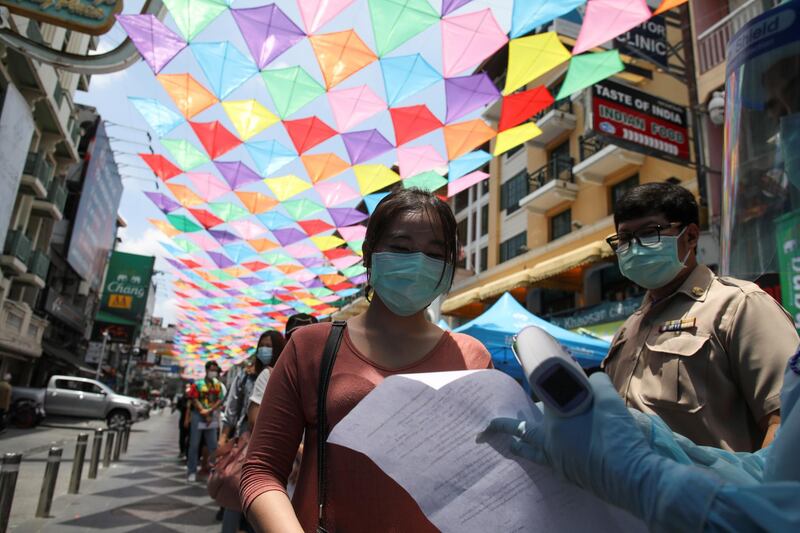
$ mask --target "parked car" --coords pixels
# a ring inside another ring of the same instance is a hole
[[[148,402],[128,396],[117,394],[105,385],[95,380],[72,376],[57,375],[51,377],[45,389],[14,387],[12,391],[12,402],[27,400],[43,406],[46,415],[55,415],[106,420],[109,427],[119,426],[128,421],[138,421],[149,417],[150,406]]]

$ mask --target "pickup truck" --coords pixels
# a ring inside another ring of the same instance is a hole
[[[114,393],[110,388],[96,380],[72,376],[56,375],[51,377],[45,389],[14,387],[12,391],[12,404],[21,401],[32,401],[36,406],[42,405],[46,414],[106,420],[109,427],[116,427],[128,421],[138,421],[149,417],[150,403],[139,399]]]

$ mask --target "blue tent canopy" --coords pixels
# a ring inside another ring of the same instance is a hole
[[[579,363],[584,368],[597,367],[608,352],[610,344],[598,339],[572,332],[552,324],[531,313],[516,301],[509,293],[505,293],[496,303],[480,316],[454,330],[459,333],[464,333],[474,337],[483,343],[491,354],[496,368],[523,382],[525,377],[511,349],[514,336],[525,327],[532,325],[542,328],[559,341]]]

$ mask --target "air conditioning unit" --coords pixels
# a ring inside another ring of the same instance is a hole
[[[90,284],[86,281],[82,281],[79,283],[78,290],[78,294],[82,296],[88,296],[90,292]]]

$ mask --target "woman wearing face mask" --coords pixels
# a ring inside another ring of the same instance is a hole
[[[277,359],[285,343],[280,332],[273,330],[267,330],[260,336],[255,353],[245,364],[244,372],[239,375],[231,386],[227,399],[222,419],[222,429],[218,440],[217,457],[221,457],[230,452],[231,448],[228,444],[231,437],[240,437],[251,430],[247,414],[250,398],[256,386],[257,379]],[[233,509],[224,509],[222,533],[234,533],[240,529],[241,512]]]
[[[448,205],[430,193],[410,188],[394,192],[380,202],[369,221],[363,249],[372,295],[368,311],[348,321],[331,374],[326,399],[328,429],[333,427],[385,378],[394,374],[491,368],[491,359],[485,348],[472,337],[443,331],[425,318],[425,309],[438,296],[449,290],[458,253],[455,219]],[[324,472],[326,493],[321,520],[317,489],[317,389],[323,349],[332,324],[314,324],[296,330],[272,376],[257,423],[242,473],[242,503],[249,519],[260,532],[309,532],[322,525],[327,531],[421,531],[436,531],[409,495],[364,456],[344,448],[327,445]],[[299,442],[305,430],[305,452],[292,502],[286,495],[285,488]]]

